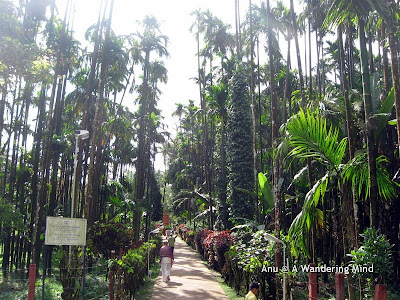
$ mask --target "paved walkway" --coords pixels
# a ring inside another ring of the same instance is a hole
[[[197,253],[178,237],[175,244],[174,254],[175,258],[173,266],[171,270],[171,281],[167,283],[162,282],[161,272],[157,279],[150,300],[198,300],[210,300],[214,299],[223,300],[229,300],[219,283],[215,279],[208,268],[202,263]]]

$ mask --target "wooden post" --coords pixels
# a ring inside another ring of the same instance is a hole
[[[344,273],[336,273],[335,276],[335,282],[336,296],[336,300],[345,300],[345,294],[344,277]]]
[[[317,273],[315,272],[311,272],[310,270],[309,275],[309,300],[317,300]],[[310,269],[316,267],[316,264],[312,263],[311,265],[310,263]]]
[[[115,274],[115,270],[113,265],[110,270],[109,281],[110,279],[109,286],[109,292],[110,300],[114,300],[114,292]],[[115,250],[112,250],[111,253],[111,259],[114,259],[115,257]]]
[[[387,300],[387,286],[384,284],[377,284],[375,287],[375,295],[374,300]]]
[[[29,269],[29,282],[28,295],[27,299],[30,300],[34,300],[35,292],[36,273],[36,264],[30,264]]]

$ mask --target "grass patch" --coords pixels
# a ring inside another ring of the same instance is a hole
[[[160,268],[161,268],[159,263],[156,263],[150,268],[152,273],[149,281],[146,277],[146,279],[144,283],[138,290],[135,296],[135,299],[145,300],[149,300],[152,294],[154,285],[155,285],[156,280],[158,277],[160,272]]]
[[[224,291],[227,297],[231,300],[243,300],[244,298],[244,296],[238,295],[235,290],[235,289],[229,286],[222,277],[220,273],[211,268],[206,261],[202,260],[201,259],[200,255],[196,252],[198,255],[201,261],[210,271],[214,278],[220,285]]]
[[[107,268],[104,261],[102,266],[96,266],[90,273],[86,273],[85,295],[85,299],[94,299],[98,300],[109,299],[108,292],[108,282],[106,278]],[[29,280],[25,279],[21,279],[17,278],[11,274],[9,279],[0,279],[0,300],[7,300],[11,299],[20,300],[27,300]],[[44,296],[44,300],[55,300],[62,299],[63,288],[61,283],[58,279],[58,272],[56,272],[50,277],[46,277],[45,283]],[[37,278],[35,286],[35,299],[42,299],[43,287],[41,278]],[[79,293],[82,294],[82,289]]]
[[[103,265],[95,267],[93,269],[90,273],[86,273],[85,295],[85,299],[91,300],[89,299],[104,300],[109,299],[109,283],[106,278],[107,270],[105,261],[102,261]],[[29,281],[11,277],[10,279],[4,279],[0,278],[0,300],[27,300]],[[140,287],[136,294],[135,299],[145,300],[149,300],[152,294],[153,288],[160,271],[160,264],[156,263],[151,268],[152,273],[150,280],[145,279],[144,285]],[[45,283],[44,300],[61,300],[62,296],[63,288],[60,281],[55,277],[47,277]],[[42,279],[38,278],[36,282],[35,293],[35,299],[42,299]],[[80,292],[81,295],[82,290]]]
[[[17,300],[23,300],[27,299],[28,291],[28,280],[14,280],[12,279],[8,281],[3,281],[0,285],[0,300],[14,299]],[[61,299],[62,287],[60,282],[53,278],[47,278],[45,284],[44,299],[47,300],[57,299]],[[35,299],[42,299],[42,279],[37,279],[35,287]]]
[[[242,296],[238,295],[234,289],[227,284],[224,280],[219,274],[220,273],[214,274],[216,273],[212,272],[214,277],[220,285],[224,291],[227,297],[231,300],[243,300],[244,296]]]

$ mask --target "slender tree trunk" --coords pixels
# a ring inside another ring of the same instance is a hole
[[[288,29],[288,46],[286,64],[285,77],[284,96],[284,100],[282,118],[282,123],[286,123],[288,115],[287,113],[287,109],[286,107],[288,102],[290,104],[291,93],[290,74],[291,58],[290,60],[291,42],[291,35],[289,27]],[[289,109],[288,111],[290,116],[292,112],[291,111],[291,105],[289,105]]]
[[[304,80],[303,76],[301,60],[300,55],[300,51],[298,38],[298,34],[297,23],[294,11],[294,7],[293,0],[290,0],[290,7],[292,22],[294,39],[295,39],[296,52],[298,68],[300,84],[301,98],[302,98],[301,105],[303,109],[305,109],[307,104],[304,88]]]
[[[377,218],[378,198],[376,174],[376,157],[375,150],[373,118],[371,94],[369,69],[368,64],[368,55],[366,47],[366,41],[364,28],[366,27],[363,19],[360,16],[358,19],[359,29],[360,51],[360,55],[362,74],[363,92],[365,116],[367,140],[367,151],[369,170],[370,192],[370,225],[375,228],[379,224]]]
[[[249,9],[250,19],[249,23],[250,37],[250,95],[252,118],[252,128],[253,126],[252,135],[253,150],[254,178],[254,189],[257,196],[258,194],[258,181],[257,177],[258,171],[258,159],[257,155],[258,151],[257,142],[257,119],[256,104],[254,92],[254,44],[253,29],[252,4],[251,0],[249,0]],[[253,197],[254,209],[254,213],[256,218],[256,222],[260,221],[260,218],[258,206],[258,201],[257,197]],[[270,66],[272,63],[270,60]]]
[[[388,19],[388,35],[390,51],[391,58],[392,80],[394,92],[395,104],[396,118],[398,126],[397,127],[398,144],[400,150],[400,125],[399,127],[400,121],[400,85],[399,62],[399,54],[398,41],[396,37],[396,29],[399,30],[399,25],[396,21],[395,12],[395,5],[390,0],[386,0],[387,4],[390,9],[391,14]]]
[[[57,84],[57,80],[62,83],[62,78],[58,78],[62,70],[62,57],[64,53],[64,48],[67,16],[69,9],[70,1],[67,1],[66,10],[60,35],[60,41],[57,53],[57,57],[54,75],[53,78],[53,84],[49,107],[48,118],[46,129],[45,143],[43,155],[42,174],[42,180],[40,185],[38,202],[35,220],[34,232],[33,236],[34,240],[33,258],[35,264],[39,265],[42,243],[40,238],[44,224],[43,219],[44,211],[44,207],[47,201],[48,188],[48,184],[50,173],[51,153],[52,151],[53,137],[55,122],[53,110],[54,102],[57,104],[61,97],[61,89],[57,90],[57,86],[61,86],[61,84]]]
[[[91,203],[93,200],[94,189],[96,185],[94,181],[94,174],[96,166],[95,165],[95,155],[97,150],[96,145],[102,146],[98,143],[98,139],[100,139],[102,134],[101,131],[101,113],[103,108],[104,98],[105,77],[106,75],[108,63],[107,59],[109,38],[110,34],[113,10],[114,0],[111,0],[109,11],[109,14],[106,32],[105,33],[101,65],[100,76],[98,86],[98,90],[99,98],[96,103],[95,114],[93,122],[92,131],[91,141],[90,162],[88,174],[87,193],[86,192],[84,213],[85,217],[88,221],[88,226],[92,225],[94,220],[91,214]]]
[[[308,33],[309,51],[309,89],[309,101],[313,100],[314,96],[313,95],[312,76],[312,64],[311,60],[312,56],[312,53],[311,48],[312,50],[311,43],[311,23],[309,20],[308,25]]]
[[[261,92],[261,86],[260,65],[260,61],[259,44],[259,40],[257,36],[257,71],[258,91],[258,123],[259,135],[260,155],[260,163],[259,170],[264,173],[264,165],[263,148],[263,144],[262,119],[262,113]],[[261,218],[264,219],[264,208],[262,213]]]
[[[1,92],[2,94],[0,102],[0,145],[3,145],[2,140],[4,125],[4,113],[6,104],[7,88],[7,80],[5,80],[4,84],[1,88]]]
[[[270,21],[271,15],[270,1],[267,0],[267,18],[268,22],[267,26],[269,63],[270,89],[271,117],[271,142],[273,151],[275,152],[278,142],[279,117],[279,112],[276,94],[275,77],[275,68],[273,46],[273,29]],[[277,238],[280,239],[281,221],[281,216],[282,206],[279,188],[280,168],[280,159],[273,159],[272,163],[273,169],[273,185],[275,209],[274,223],[275,229],[274,233]],[[281,261],[281,253],[280,255],[281,245],[276,242],[275,259],[276,267],[280,268],[282,264]],[[279,292],[282,287],[277,279],[277,298],[279,298]]]
[[[339,57],[340,69],[342,89],[345,102],[346,121],[346,125],[349,147],[349,155],[350,161],[354,156],[354,150],[355,148],[353,140],[352,128],[354,128],[353,123],[351,119],[351,109],[349,97],[349,90],[348,79],[345,66],[345,58],[343,46],[342,31],[342,27],[343,26],[339,25],[337,31],[338,39]]]
[[[30,214],[30,220],[28,238],[29,239],[27,251],[28,253],[27,263],[29,264],[32,250],[32,243],[34,228],[35,216],[37,209],[38,187],[38,179],[40,175],[39,173],[40,157],[42,140],[44,124],[45,115],[46,99],[46,90],[47,88],[45,83],[42,84],[39,100],[36,135],[35,133],[34,139],[32,153],[33,151],[33,160],[31,184],[31,192],[30,197],[31,201]]]
[[[337,31],[338,37],[339,58],[342,89],[345,101],[346,121],[346,126],[348,139],[349,149],[349,159],[352,160],[354,156],[354,151],[355,147],[354,142],[352,129],[353,127],[353,123],[351,117],[351,107],[349,97],[349,93],[348,80],[345,65],[345,61],[343,45],[342,32],[342,28],[340,24]],[[346,222],[347,231],[350,236],[352,240],[352,247],[358,247],[358,230],[357,205],[355,201],[355,193],[351,194],[353,195],[346,194],[346,197],[343,197],[343,204],[344,214]]]
[[[385,95],[389,94],[390,88],[389,65],[388,56],[388,51],[385,40],[386,34],[386,27],[385,22],[381,22],[381,37],[380,42],[382,49],[382,70],[384,81],[384,83]]]

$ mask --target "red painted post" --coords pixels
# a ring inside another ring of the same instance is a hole
[[[311,269],[316,267],[316,264],[312,263],[311,265],[310,263],[309,281],[309,300],[317,300],[317,273],[315,272],[311,272]]]
[[[121,285],[122,280],[121,276],[122,270],[121,272],[121,267],[118,267],[118,272],[117,291],[116,300],[120,300],[121,299],[122,287],[122,283]],[[121,260],[122,258],[123,253],[123,249],[121,247],[119,250],[119,254],[118,259]]]
[[[35,292],[36,273],[36,264],[30,264],[29,269],[29,281],[28,296],[27,300],[34,300]]]
[[[110,280],[109,285],[109,292],[110,300],[114,300],[114,292],[115,274],[115,270],[113,266],[112,266],[110,270],[109,279]],[[112,250],[111,253],[111,259],[114,259],[115,257],[115,250]]]
[[[345,300],[345,294],[344,277],[344,273],[336,273],[335,276],[335,282],[336,296],[336,300]]]
[[[375,287],[375,295],[374,300],[387,300],[387,286],[384,284],[377,284]]]

